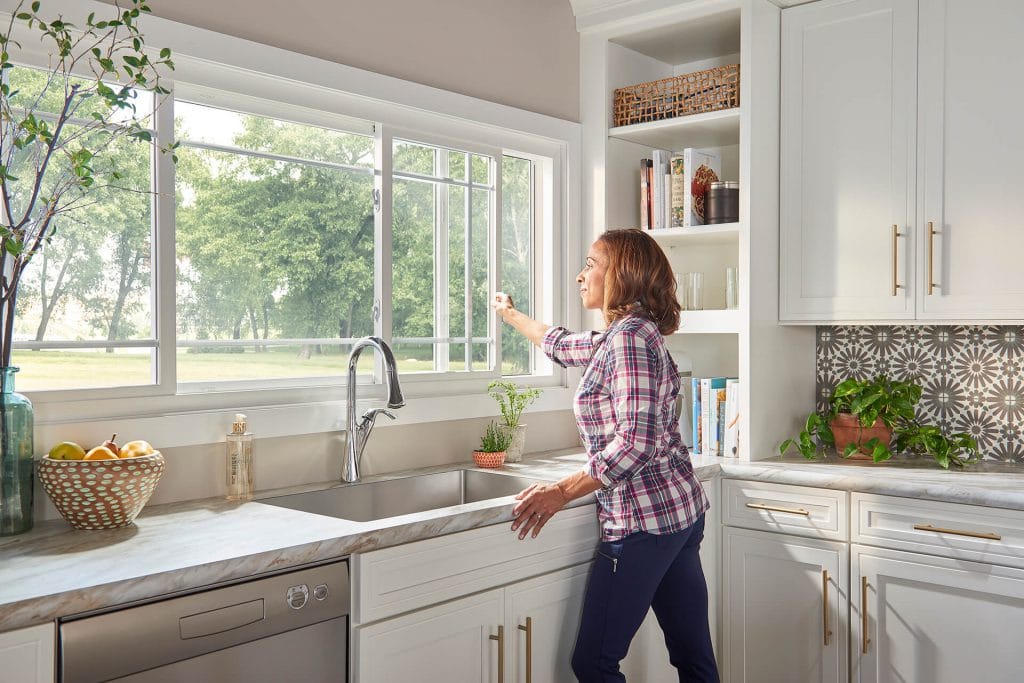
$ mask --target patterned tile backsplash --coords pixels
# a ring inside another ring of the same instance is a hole
[[[819,411],[825,407],[832,390],[839,381],[848,377],[866,378],[880,374],[903,380],[916,377],[923,389],[918,411],[923,420],[938,423],[947,430],[968,432],[976,437],[982,457],[1024,463],[1024,326],[818,326],[816,343],[816,390]]]

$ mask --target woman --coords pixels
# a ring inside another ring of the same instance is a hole
[[[607,330],[574,334],[561,327],[549,327],[516,310],[510,298],[498,292],[492,305],[501,317],[563,367],[585,367],[574,401],[574,412],[589,459],[585,469],[554,484],[531,486],[517,496],[512,530],[535,538],[551,516],[572,500],[596,491],[602,539],[591,570],[572,666],[580,682],[625,681],[618,667],[650,607],[655,611],[680,681],[719,681],[708,624],[707,589],[698,554],[708,500],[694,473],[677,427],[674,406],[679,389],[678,369],[665,347],[664,336],[678,329],[679,313],[673,273],[667,259],[655,241],[640,230],[616,230],[603,233],[591,246],[582,271],[576,276],[584,308],[602,311]]]

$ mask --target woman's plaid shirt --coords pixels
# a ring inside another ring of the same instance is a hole
[[[552,327],[543,338],[542,349],[548,357],[563,367],[586,367],[574,400],[575,417],[589,458],[586,473],[605,484],[597,493],[603,540],[617,540],[637,531],[659,534],[674,533],[690,527],[709,506],[708,499],[691,466],[686,446],[682,443],[674,409],[680,382],[676,367],[654,322],[631,314],[617,321],[606,332],[571,333],[563,327]]]

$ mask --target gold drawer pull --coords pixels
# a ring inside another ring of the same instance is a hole
[[[915,524],[913,528],[916,530],[929,531],[939,533],[956,535],[992,540],[1002,540],[1001,535],[995,533],[983,532],[978,532],[938,527],[928,524]]]
[[[899,255],[898,246],[898,239],[904,235],[899,232],[898,224],[892,224],[892,296],[896,298],[899,289],[904,287],[898,283],[898,259]]]
[[[748,508],[770,511],[787,513],[805,516],[810,516],[810,511],[800,508],[791,508],[772,506],[761,503],[745,503]]]
[[[829,637],[832,633],[829,624],[829,611],[828,598],[829,578],[827,569],[822,569],[822,588],[823,598],[822,602],[823,610],[823,642],[824,646],[828,646],[829,642]]]
[[[861,599],[862,621],[862,653],[865,654],[868,652],[868,646],[870,642],[868,635],[868,577],[862,577],[861,586]]]
[[[499,683],[504,683],[504,627],[501,625],[497,625],[497,635],[489,635],[490,640],[497,641],[498,647],[498,660],[497,664],[498,674],[497,679]]]
[[[525,625],[518,625],[518,629],[525,632],[525,636],[526,640],[525,645],[526,652],[525,683],[532,683],[532,617],[527,617]]]

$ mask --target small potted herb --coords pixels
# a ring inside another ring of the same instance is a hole
[[[785,453],[792,445],[808,459],[813,459],[832,448],[844,458],[870,459],[876,462],[887,460],[897,451],[932,456],[941,466],[948,469],[951,464],[960,467],[978,457],[977,444],[974,438],[965,433],[944,434],[939,426],[923,424],[917,419],[915,407],[920,400],[922,388],[913,381],[888,380],[883,374],[868,380],[848,379],[838,384],[829,400],[829,406],[826,414],[810,413],[803,428],[795,438],[785,440],[780,446],[780,453]]]
[[[497,401],[503,420],[503,426],[511,436],[512,440],[506,455],[507,462],[519,462],[522,458],[525,442],[525,435],[526,425],[520,423],[520,419],[523,411],[542,394],[539,389],[520,386],[508,381],[494,380],[488,386],[488,393]]]
[[[489,468],[499,468],[505,463],[506,453],[512,439],[511,433],[492,420],[487,426],[481,440],[480,447],[473,452],[473,459],[478,467]]]

